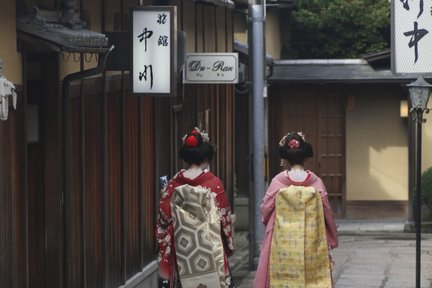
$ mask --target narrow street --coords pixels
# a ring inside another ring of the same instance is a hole
[[[415,287],[415,234],[397,233],[367,233],[355,235],[342,235],[339,239],[339,247],[334,252],[334,257],[336,265],[333,275],[335,283],[335,288],[343,288],[347,287],[360,288],[366,288],[370,287],[381,288],[406,288]],[[234,256],[238,259],[243,259],[243,264],[232,268],[237,285],[242,288],[252,287],[254,272],[247,272],[247,249],[247,233],[241,232],[236,239],[238,239],[238,255]],[[432,288],[432,234],[424,234],[422,241],[422,287],[427,288]]]
[[[340,236],[339,248],[335,250],[334,257],[337,264],[333,274],[336,288],[351,287],[365,288],[370,287],[406,288],[411,287],[415,287],[415,234],[396,234],[380,235],[376,235]],[[432,287],[432,234],[424,234],[422,241],[422,287],[428,288]]]
[[[267,272],[272,271],[272,286],[305,287],[304,274],[312,278],[307,285],[340,288],[432,288],[432,150],[432,61],[432,0],[171,0],[1,0],[0,19],[0,288],[163,288],[180,285],[186,288],[232,286],[239,288],[251,288],[257,274],[256,288],[265,288]],[[418,272],[420,255],[413,228],[423,227],[421,279]],[[335,265],[331,271],[327,246],[335,247],[338,236],[339,247],[332,252]],[[261,243],[267,261],[258,266]],[[301,280],[284,277],[287,271]],[[275,230],[272,247],[269,228]]]

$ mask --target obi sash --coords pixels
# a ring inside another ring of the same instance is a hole
[[[174,238],[177,266],[181,283],[183,288],[218,288],[225,287],[224,260],[224,253],[221,234],[220,214],[217,207],[216,201],[213,197],[209,189],[199,186],[194,187],[187,184],[175,188],[170,202],[172,211],[174,231]]]
[[[270,252],[270,287],[311,288],[332,288],[332,282],[329,259],[322,200],[319,192],[312,187],[290,186],[279,191],[275,201],[275,211],[276,215]]]

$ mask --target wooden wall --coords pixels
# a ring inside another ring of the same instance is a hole
[[[67,130],[70,135],[70,144],[67,153],[67,188],[62,187],[61,121],[60,98],[50,99],[47,90],[41,108],[41,140],[37,143],[26,143],[25,106],[21,95],[17,111],[11,111],[9,120],[0,124],[0,287],[119,287],[155,258],[154,228],[155,210],[153,127],[152,98],[136,98],[127,91],[126,78],[108,79],[103,86],[103,77],[76,82],[70,89],[70,125]]]
[[[178,89],[178,97],[171,99],[157,99],[158,114],[163,116],[158,119],[158,144],[160,151],[158,160],[159,164],[159,174],[172,176],[184,165],[177,155],[184,133],[198,126],[208,132],[212,143],[216,145],[217,149],[211,168],[212,172],[221,178],[232,201],[234,170],[234,134],[233,130],[234,124],[234,85],[199,84],[201,85],[179,84]],[[180,6],[179,17],[179,29],[187,32],[186,53],[201,52],[232,52],[233,46],[233,11],[229,9],[212,5],[190,1],[184,1]],[[171,152],[171,158],[166,157],[166,150]]]
[[[313,87],[287,86],[273,85],[270,92],[269,103],[269,148],[270,176],[273,177],[281,171],[278,149],[278,141],[289,132],[303,132],[306,136],[306,141],[312,145],[314,152],[314,156],[305,162],[305,167],[321,177],[329,195],[329,200],[333,210],[338,216],[343,216],[345,207],[346,152],[345,145],[345,104],[344,91],[340,88],[317,89]]]
[[[0,287],[26,287],[27,283],[26,273],[28,256],[27,242],[27,222],[26,205],[27,201],[25,191],[26,176],[25,165],[26,160],[25,134],[24,107],[22,99],[22,93],[19,93],[19,99],[17,111],[10,111],[8,121],[0,121]]]
[[[177,97],[161,99],[135,97],[129,92],[128,72],[100,75],[86,80],[73,82],[69,87],[68,113],[64,115],[62,89],[58,80],[65,70],[89,69],[94,63],[80,63],[70,66],[57,54],[47,51],[33,51],[31,46],[22,45],[23,87],[17,111],[11,111],[10,120],[0,123],[0,287],[70,288],[118,287],[156,258],[154,235],[154,224],[157,211],[158,177],[166,174],[172,176],[182,165],[177,155],[182,134],[197,125],[207,130],[217,147],[217,153],[211,170],[223,180],[228,192],[232,193],[233,179],[233,85],[182,85],[179,79]],[[193,48],[187,52],[217,52],[232,51],[232,10],[187,0],[172,4],[178,4],[179,29],[186,31]],[[90,10],[91,27],[100,27],[101,31],[114,30],[126,31],[128,7],[139,1],[100,0],[100,4],[105,9],[97,9],[83,1],[83,8]],[[26,143],[27,104],[37,105],[40,111],[39,122],[40,140],[35,143]],[[62,124],[67,114],[66,130]]]
[[[153,234],[155,208],[153,145],[152,138],[153,130],[152,99],[135,97],[126,89],[127,77],[109,80],[110,90],[103,94],[101,78],[84,81],[81,87],[72,87],[70,113],[70,137],[68,174],[70,186],[67,190],[65,202],[70,204],[65,207],[67,233],[65,237],[66,262],[64,287],[118,287],[138,272],[155,257],[155,246]]]

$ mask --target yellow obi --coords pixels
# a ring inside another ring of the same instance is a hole
[[[329,259],[322,200],[319,192],[314,187],[293,186],[279,190],[275,203],[275,211],[276,215],[270,253],[270,287],[309,288],[328,288],[332,287],[332,282]]]

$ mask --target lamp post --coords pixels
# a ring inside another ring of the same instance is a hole
[[[421,203],[421,168],[422,124],[427,121],[422,117],[424,112],[428,113],[429,111],[427,105],[429,98],[432,85],[427,82],[420,76],[416,81],[407,85],[409,92],[411,103],[411,112],[413,115],[413,119],[416,123],[416,133],[417,137],[416,142],[416,193],[415,200],[416,198],[415,211],[416,235],[416,288],[420,288],[421,280]]]

